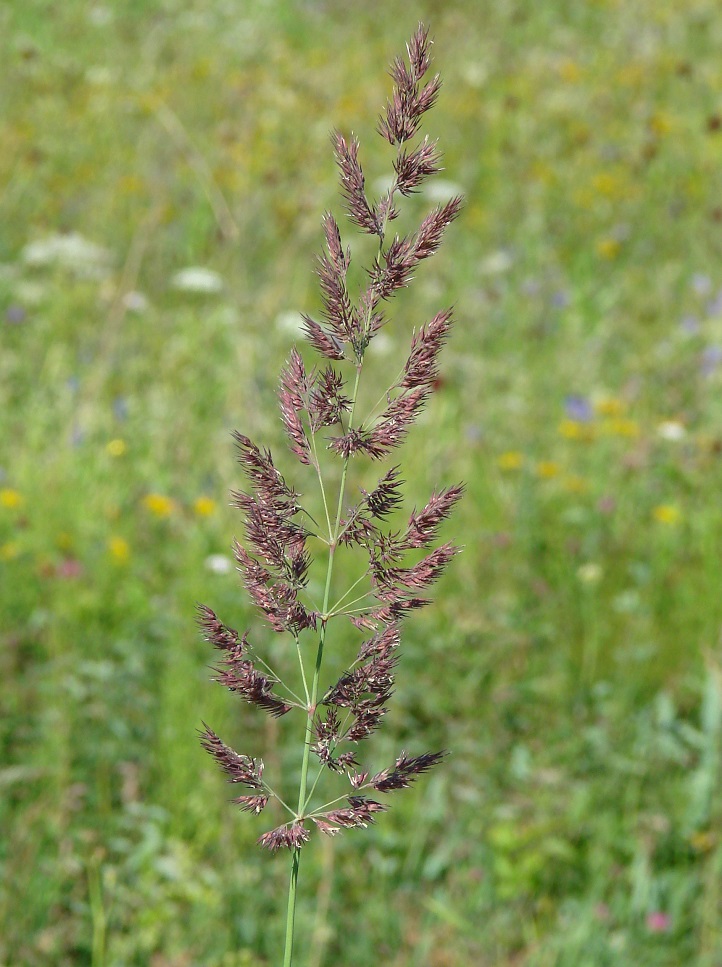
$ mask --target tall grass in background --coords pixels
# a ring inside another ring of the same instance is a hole
[[[31,0],[0,11],[2,129],[0,221],[0,830],[0,963],[263,965],[281,946],[287,870],[225,860],[250,854],[257,831],[231,811],[192,734],[203,718],[237,748],[261,748],[272,772],[295,769],[297,736],[287,743],[283,721],[251,721],[207,683],[208,648],[192,634],[190,601],[209,600],[228,623],[261,632],[241,601],[227,548],[237,520],[217,497],[236,484],[228,433],[236,426],[273,447],[284,475],[275,377],[301,324],[299,311],[320,306],[311,273],[320,212],[334,205],[326,132],[342,118],[373,118],[387,91],[377,68],[422,17],[431,20],[445,69],[444,109],[433,121],[447,169],[407,208],[411,222],[462,190],[468,200],[453,249],[395,301],[398,318],[412,325],[430,305],[454,303],[458,330],[443,362],[435,401],[402,453],[409,505],[420,507],[449,467],[468,484],[454,530],[467,548],[438,586],[435,608],[405,624],[404,669],[376,754],[388,762],[422,732],[429,748],[454,748],[419,796],[402,797],[369,837],[344,837],[308,856],[297,941],[319,964],[385,962],[391,964],[716,965],[720,958],[720,541],[722,321],[719,12],[714,2],[467,3],[373,8],[274,2],[251,9],[224,3],[47,4]],[[389,327],[375,339],[376,398],[393,381],[405,338]],[[385,172],[370,164],[366,182],[375,193]],[[373,139],[370,122],[356,132],[364,144]]]

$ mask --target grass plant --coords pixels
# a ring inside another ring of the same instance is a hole
[[[400,794],[371,834],[322,838],[304,852],[296,940],[314,967],[342,964],[519,967],[717,967],[722,958],[719,748],[722,356],[720,10],[715,0],[447,3],[365,5],[141,0],[126,4],[28,1],[0,6],[0,472],[0,964],[264,967],[283,948],[288,872],[285,862],[249,862],[263,817],[239,817],[224,801],[223,784],[192,737],[204,719],[234,748],[262,751],[270,775],[298,775],[299,721],[252,715],[208,682],[208,647],[193,634],[190,602],[205,600],[252,641],[267,640],[274,669],[287,653],[240,598],[228,545],[238,514],[217,496],[238,485],[229,434],[235,426],[271,447],[284,477],[297,473],[276,412],[276,378],[307,311],[322,309],[311,273],[320,213],[336,205],[327,131],[352,118],[364,146],[376,141],[371,120],[387,92],[380,66],[422,18],[431,22],[444,67],[443,108],[432,115],[447,171],[404,205],[410,228],[432,207],[463,191],[467,203],[449,244],[393,302],[401,326],[387,328],[372,342],[364,391],[371,406],[394,379],[412,326],[433,305],[455,304],[456,332],[443,357],[437,393],[402,454],[408,507],[421,506],[450,469],[467,484],[452,529],[465,550],[438,582],[434,607],[408,617],[394,702],[373,743],[381,767],[405,747],[454,750],[415,795]],[[325,659],[331,683],[356,642],[351,627]],[[384,191],[381,152],[364,165],[371,192]],[[374,240],[353,237],[354,266],[373,260]],[[339,588],[360,575],[338,554]]]
[[[315,516],[277,469],[269,450],[261,451],[250,439],[237,432],[238,456],[250,489],[233,493],[233,501],[245,516],[246,546],[237,542],[233,551],[247,591],[272,631],[286,636],[289,650],[297,655],[301,678],[289,685],[287,673],[277,674],[244,635],[223,624],[209,607],[200,607],[199,619],[205,638],[225,655],[216,680],[248,702],[279,719],[296,708],[305,716],[296,808],[290,807],[269,783],[263,761],[232,750],[206,725],[200,741],[232,782],[245,791],[232,802],[258,816],[272,800],[288,814],[286,822],[262,834],[257,842],[274,853],[286,847],[292,854],[283,965],[292,965],[300,855],[313,827],[331,838],[343,830],[368,827],[387,806],[368,795],[404,789],[443,759],[444,752],[398,755],[393,766],[371,774],[357,759],[357,746],[377,731],[395,688],[401,619],[431,603],[421,595],[438,580],[459,549],[448,542],[420,556],[437,541],[439,529],[463,493],[461,485],[437,489],[422,509],[413,511],[402,529],[389,529],[389,521],[403,502],[399,465],[389,468],[369,491],[361,488],[355,503],[347,508],[351,465],[364,456],[379,463],[402,445],[439,380],[439,356],[451,330],[452,310],[441,311],[413,332],[409,354],[395,379],[365,416],[360,415],[361,376],[371,343],[389,324],[387,305],[398,291],[407,287],[417,266],[437,252],[445,231],[461,210],[458,195],[432,209],[415,231],[390,237],[391,224],[401,215],[399,204],[441,170],[438,143],[418,134],[425,114],[434,106],[441,84],[440,75],[428,77],[432,50],[427,28],[420,23],[407,45],[407,61],[397,56],[389,69],[395,85],[377,131],[396,151],[390,185],[375,203],[367,195],[357,139],[335,131],[332,138],[348,215],[356,228],[378,240],[378,249],[357,299],[351,298],[348,281],[352,250],[344,247],[338,223],[329,211],[322,220],[327,248],[317,262],[323,302],[322,323],[304,315],[304,333],[321,362],[309,371],[295,346],[280,376],[279,404],[291,454],[315,476],[319,491]],[[336,644],[328,628],[345,618],[358,631],[371,635],[357,645],[356,656],[334,684],[322,689],[323,656]],[[341,592],[333,580],[336,557],[347,548],[359,550],[365,563],[359,576]],[[325,574],[321,607],[313,602],[310,543],[325,545]],[[347,793],[313,796],[327,771],[343,779]],[[341,461],[340,473],[332,474],[322,456],[325,449]],[[309,632],[315,642],[315,658],[309,652]],[[317,762],[315,778],[310,772],[311,754]]]

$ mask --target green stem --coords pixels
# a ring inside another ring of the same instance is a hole
[[[345,457],[341,477],[335,523],[331,532],[330,519],[314,434],[312,434],[314,454],[324,507],[329,527],[329,553],[320,631],[305,732],[297,812],[297,820],[303,820],[307,803],[308,768],[313,734],[313,722],[318,696],[318,687],[325,643],[334,559],[340,533],[340,526],[350,457]],[[291,967],[294,932],[295,912],[300,850],[296,848],[293,853],[288,899],[286,935],[283,967]],[[353,426],[353,422],[363,361],[363,355],[356,365],[356,373],[347,431]],[[380,234],[379,257],[382,253],[386,218]],[[369,330],[371,311],[370,306],[364,329]],[[394,188],[390,196],[392,202]]]
[[[315,779],[312,785],[304,804],[304,813],[314,793],[324,769],[324,764],[320,765]]]
[[[368,598],[372,593],[371,589],[362,595],[344,604],[343,609],[338,609],[338,604],[334,606],[330,613],[329,617],[332,617],[338,614],[349,614],[359,610],[367,610],[365,609],[351,609],[351,606]]]
[[[333,614],[358,585],[364,581],[368,575],[368,568],[348,589],[333,605],[331,608],[331,614]]]
[[[296,896],[300,855],[300,849],[294,849],[292,856],[292,865],[289,888],[287,915],[284,959],[283,963],[283,967],[291,967],[292,962],[294,931]]]
[[[102,874],[100,860],[91,858],[88,868],[88,880],[89,896],[92,920],[92,967],[102,967],[105,962],[106,929],[107,923],[102,891]]]
[[[301,651],[299,638],[295,636],[296,649],[299,662],[302,679],[306,701],[306,705],[310,704],[310,697],[308,689],[303,659]]]
[[[345,794],[321,805],[316,808],[308,815],[314,815],[321,814],[326,811],[327,811],[328,807],[332,806],[347,799],[349,794]],[[368,787],[369,783],[365,783],[364,785],[358,787],[359,790]],[[357,790],[354,790],[354,795],[355,793]]]
[[[331,523],[323,479],[320,468],[315,433],[311,429],[311,440],[314,457],[314,466],[316,470],[319,482],[323,505],[328,529],[329,543],[333,538],[331,531]]]
[[[303,817],[306,798],[310,752],[313,736],[313,722],[318,696],[318,689],[326,635],[333,567],[345,491],[349,459],[345,458],[343,466],[335,524],[329,541],[329,554],[322,610],[321,626],[305,730],[297,813],[298,820]],[[291,967],[295,917],[296,893],[300,855],[300,850],[296,849],[293,853],[292,865],[289,888],[285,949],[283,967]],[[356,366],[356,375],[349,421],[351,426],[357,396],[362,364]]]
[[[291,688],[287,686],[273,668],[259,656],[252,652],[251,651],[252,660],[257,663],[263,666],[276,681],[278,685],[282,688],[299,704],[303,707],[303,701]]]
[[[275,792],[276,791],[264,781],[262,785],[271,798],[275,798],[281,806],[287,810],[294,818],[296,814],[292,808]]]

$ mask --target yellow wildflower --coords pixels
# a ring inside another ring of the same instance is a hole
[[[536,161],[531,164],[530,171],[530,177],[536,181],[546,185],[553,183],[555,176],[555,172],[552,166],[540,161]]]
[[[14,559],[20,554],[20,546],[18,542],[14,541],[10,541],[0,545],[0,560],[7,561]]]
[[[72,535],[64,531],[58,534],[56,538],[56,545],[61,551],[68,552],[72,551],[74,547],[74,541]]]
[[[121,564],[127,563],[130,557],[130,547],[127,541],[122,537],[115,535],[109,538],[107,545],[109,554],[116,563]]]
[[[600,564],[593,562],[588,562],[577,568],[577,576],[582,583],[591,585],[599,582],[603,575],[603,570]]]
[[[690,844],[695,851],[699,853],[706,853],[711,851],[716,845],[717,840],[715,834],[708,830],[706,831],[698,831],[692,834],[689,839]]]
[[[658,136],[663,136],[670,133],[673,128],[673,124],[669,115],[658,112],[653,114],[649,123],[651,131]]]
[[[164,92],[151,92],[145,92],[139,95],[137,100],[138,106],[142,112],[149,114],[153,113],[158,110],[161,103],[164,99]]]
[[[567,418],[561,421],[558,426],[558,432],[564,437],[569,439],[589,441],[594,439],[595,434],[595,430],[592,424]]]
[[[570,475],[564,479],[563,484],[565,490],[571,493],[586,493],[589,489],[589,485],[587,480],[578,475]]]
[[[594,402],[594,409],[600,415],[610,417],[618,417],[623,415],[626,409],[625,403],[620,399],[613,397],[603,397]]]
[[[126,195],[138,194],[143,190],[144,184],[142,178],[134,174],[127,174],[120,177],[117,186],[119,192]]]
[[[155,493],[149,493],[143,497],[143,504],[147,510],[155,516],[162,518],[168,517],[175,510],[175,504],[173,500],[167,496]]]
[[[607,171],[601,171],[592,177],[592,188],[597,194],[610,199],[620,198],[623,193],[621,179],[614,173]]]
[[[16,490],[8,488],[0,489],[0,506],[10,509],[16,509],[22,506],[24,502],[24,497]]]
[[[210,516],[216,511],[216,502],[212,499],[206,496],[200,496],[194,501],[193,508],[195,513],[199,516]]]
[[[588,185],[578,187],[572,191],[572,199],[575,205],[584,210],[592,210],[596,204],[597,198],[591,187]]]
[[[640,85],[643,81],[646,73],[644,67],[639,63],[630,63],[621,68],[616,75],[616,82],[622,86],[635,87]]]
[[[536,473],[539,478],[544,479],[551,479],[559,475],[560,467],[557,462],[549,460],[539,461],[536,466]]]
[[[571,83],[577,82],[581,77],[581,70],[578,64],[572,60],[564,60],[559,66],[558,70],[560,78],[566,82]]]
[[[106,446],[106,452],[113,457],[122,457],[127,451],[127,444],[122,438],[116,438],[109,441]]]
[[[637,422],[631,419],[619,417],[614,419],[605,420],[602,425],[603,431],[611,435],[627,437],[635,437],[639,435],[639,426]]]
[[[523,466],[524,460],[523,454],[517,451],[508,451],[501,454],[497,459],[497,464],[502,471],[514,471],[519,470]]]
[[[621,248],[621,244],[617,239],[606,237],[597,240],[595,247],[597,255],[606,260],[611,260],[617,257]]]
[[[681,519],[681,512],[678,506],[671,504],[663,504],[655,507],[652,512],[653,518],[659,523],[667,525],[676,525]]]

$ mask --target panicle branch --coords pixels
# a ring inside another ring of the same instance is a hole
[[[435,254],[441,243],[445,230],[458,216],[463,205],[463,198],[456,196],[443,205],[438,206],[424,218],[417,232],[403,237],[395,236],[388,248],[374,263],[369,271],[370,281],[369,299],[374,308],[380,300],[388,300],[398,289],[406,287],[412,279],[412,274],[419,263]]]
[[[233,431],[233,436],[236,442],[238,460],[251,485],[253,493],[270,507],[280,516],[291,517],[301,509],[298,500],[298,496],[292,488],[288,487],[283,477],[274,465],[270,450],[261,451],[250,439],[237,431]]]
[[[358,335],[359,323],[346,286],[346,272],[351,257],[336,259],[331,249],[331,242],[329,242],[329,252],[318,255],[317,274],[319,279],[323,304],[323,314],[327,325],[336,336],[345,342],[352,342]],[[329,222],[339,232],[331,216],[327,214],[325,220],[327,241],[329,238]]]
[[[279,392],[279,402],[282,421],[288,437],[290,450],[302,464],[308,465],[313,462],[310,446],[303,423],[302,415],[307,409],[307,401],[309,393],[309,382],[301,355],[294,345],[287,362],[281,372]]]
[[[403,500],[401,489],[403,482],[399,478],[400,471],[399,467],[392,467],[378,482],[374,489],[368,493],[361,487],[362,498],[357,505],[349,510],[345,519],[341,521],[339,537],[340,542],[346,544],[361,544],[366,545],[377,542],[381,536],[381,532],[375,521],[381,521],[399,507]]]
[[[412,151],[402,150],[394,163],[394,169],[396,173],[395,186],[402,195],[408,196],[415,192],[426,178],[443,170],[440,165],[441,156],[438,150],[438,140],[431,141],[426,135],[422,142]]]
[[[388,792],[398,789],[406,788],[422,774],[428,771],[446,756],[446,750],[435,753],[426,753],[414,758],[409,758],[404,751],[396,760],[395,768],[383,770],[368,780],[368,785],[380,792]]]
[[[433,493],[427,504],[418,513],[415,509],[410,516],[408,527],[402,542],[406,548],[422,548],[427,547],[436,540],[439,528],[443,521],[449,517],[453,508],[463,495],[464,491],[463,483]]]
[[[372,578],[375,585],[375,593],[380,600],[389,603],[400,603],[413,597],[415,592],[426,589],[437,580],[453,558],[461,549],[448,542],[434,550],[413,567],[405,568],[388,566],[376,558],[372,559]]]
[[[438,377],[438,357],[448,337],[451,327],[451,309],[437,314],[426,326],[422,326],[412,339],[410,355],[405,363],[403,377],[400,384],[403,389],[418,387],[432,389]]]
[[[375,821],[375,814],[386,810],[386,806],[368,798],[359,796],[350,796],[346,798],[347,807],[312,815],[311,818],[319,830],[329,836],[334,836],[342,829],[366,827]]]
[[[341,374],[328,364],[325,369],[317,374],[314,389],[311,395],[309,405],[312,429],[316,432],[322,427],[332,426],[341,422],[345,414],[350,411],[352,402],[350,398],[345,395],[345,382]]]
[[[233,660],[242,658],[248,649],[247,635],[241,638],[236,630],[225,625],[221,622],[210,608],[199,604],[197,608],[197,621],[202,631],[205,640],[211,643],[218,649],[226,652],[227,658]]]
[[[392,96],[378,122],[378,132],[393,145],[401,145],[416,134],[423,115],[434,105],[441,86],[441,81],[438,73],[422,87],[421,82],[431,63],[428,29],[420,24],[407,46],[408,64],[398,57],[394,59],[389,72],[394,82]]]
[[[199,732],[201,744],[205,750],[211,754],[223,771],[227,774],[229,783],[240,783],[258,792],[267,790],[262,779],[264,769],[263,762],[238,753],[223,743],[219,736],[204,723],[204,730]]]
[[[365,192],[365,178],[358,157],[359,141],[354,135],[347,141],[339,131],[333,131],[332,138],[336,160],[339,169],[342,194],[346,202],[346,208],[353,222],[365,232],[383,237],[382,223],[377,210],[369,204]]]
[[[291,849],[299,849],[310,839],[310,833],[302,822],[295,821],[274,829],[261,835],[258,840],[258,844],[273,853],[284,847]]]
[[[292,705],[272,693],[273,686],[278,683],[275,678],[269,677],[258,671],[249,655],[250,648],[246,634],[241,638],[236,631],[222,624],[211,609],[202,605],[198,605],[198,621],[206,639],[225,654],[221,668],[215,668],[217,675],[214,679],[240,695],[248,702],[256,705],[276,717],[282,716],[291,709]]]
[[[233,545],[234,554],[246,588],[254,604],[264,613],[274,631],[281,632],[290,631],[295,637],[301,631],[308,628],[315,629],[319,615],[314,610],[308,610],[298,598],[298,588],[288,581],[275,577],[273,573],[253,558],[239,542],[235,541]]]

